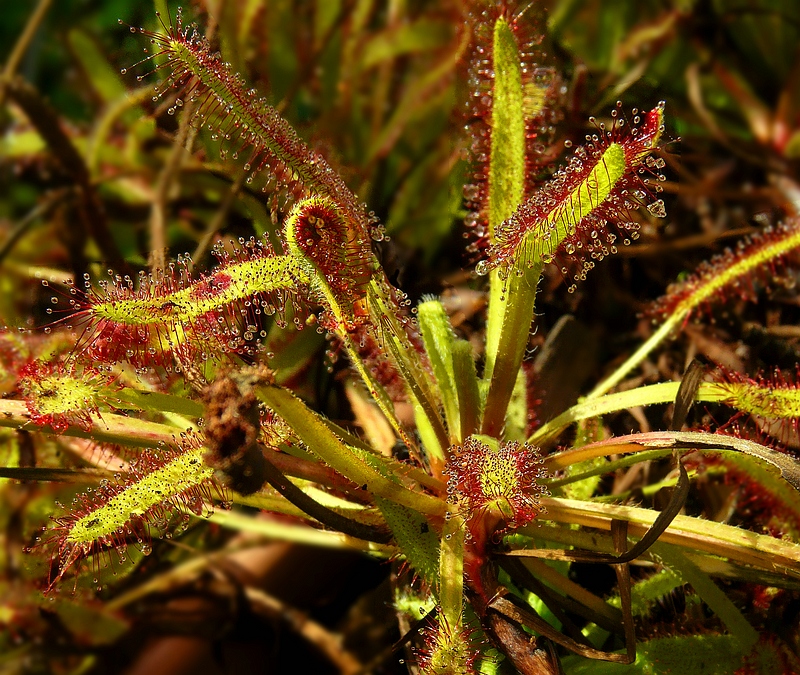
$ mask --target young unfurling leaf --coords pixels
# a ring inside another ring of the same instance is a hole
[[[313,197],[299,201],[286,220],[285,235],[289,251],[307,275],[313,292],[317,294],[321,303],[328,308],[329,317],[323,322],[331,331],[340,326],[343,330],[351,330],[368,320],[369,313],[366,303],[366,288],[373,274],[377,269],[377,262],[371,250],[369,240],[361,237],[356,223],[330,198]]]

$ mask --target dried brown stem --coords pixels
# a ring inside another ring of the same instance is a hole
[[[166,266],[166,252],[167,248],[166,227],[166,207],[170,190],[183,162],[187,151],[190,151],[195,136],[191,122],[192,118],[193,104],[189,101],[186,105],[186,113],[182,117],[178,133],[174,141],[170,154],[158,178],[154,191],[149,220],[150,244],[151,252],[149,266],[152,272],[163,271]]]
[[[127,273],[130,271],[110,232],[102,205],[91,182],[89,171],[82,157],[62,127],[57,113],[35,88],[20,77],[16,77],[6,82],[5,90],[25,114],[49,148],[65,175],[77,185],[80,196],[78,208],[81,217],[79,221],[99,246],[104,258],[119,271]]]
[[[223,224],[229,213],[245,182],[246,174],[242,173],[237,178],[225,194],[216,213],[208,225],[196,247],[192,257],[192,261],[189,266],[189,271],[192,271],[194,267],[194,261],[199,260],[207,253],[215,236],[222,228]]]
[[[171,153],[159,177],[154,193],[150,217],[150,240],[151,254],[149,262],[149,266],[152,272],[165,270],[166,264],[166,251],[167,247],[165,210],[169,191],[185,157],[185,151],[190,151],[198,130],[192,123],[195,105],[190,99],[185,106],[178,133],[174,141]],[[213,41],[217,28],[217,21],[210,15],[208,21],[206,37],[209,41]]]
[[[343,647],[341,637],[330,632],[325,627],[309,618],[306,614],[286,604],[275,597],[255,588],[249,587],[243,590],[253,609],[262,613],[271,618],[277,616],[284,621],[301,636],[314,646],[337,667],[338,671],[344,675],[354,675],[362,671],[362,666],[356,657]]]
[[[66,196],[66,190],[57,190],[50,193],[42,202],[38,204],[32,209],[21,219],[12,226],[7,237],[0,245],[0,264],[6,258],[17,242],[23,235],[30,226],[40,218],[48,215],[55,205],[62,201]]]

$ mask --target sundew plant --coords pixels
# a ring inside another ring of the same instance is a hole
[[[193,2],[183,9],[160,2],[105,28],[119,40],[111,56],[80,26],[65,37],[81,73],[89,117],[69,118],[70,96],[50,97],[18,73],[51,6],[42,0],[6,60],[0,87],[6,109],[3,171],[14,183],[1,257],[6,328],[0,337],[3,552],[0,559],[0,661],[16,672],[128,672],[159,647],[152,636],[189,635],[213,652],[219,673],[237,670],[225,642],[243,631],[266,661],[251,672],[426,673],[797,673],[800,514],[797,255],[800,245],[797,68],[758,48],[761,39],[792,45],[800,18],[778,4],[738,11],[679,2],[615,12],[597,2],[311,2]],[[302,596],[350,595],[336,621]],[[719,56],[700,34],[706,11],[719,25]],[[375,583],[346,577],[342,561],[369,569]],[[759,58],[769,65],[767,82],[752,81]]]

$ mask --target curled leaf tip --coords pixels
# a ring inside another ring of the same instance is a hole
[[[368,310],[366,306],[366,288],[377,268],[377,262],[373,256],[369,239],[364,237],[358,225],[331,198],[316,196],[301,200],[293,209],[285,223],[285,236],[288,250],[300,263],[308,275],[311,287],[320,297],[321,302],[330,309],[323,322],[326,328],[333,331],[340,324],[346,331],[368,320]]]

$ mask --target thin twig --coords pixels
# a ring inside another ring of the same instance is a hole
[[[110,232],[102,205],[98,197],[83,157],[61,125],[59,115],[34,86],[18,76],[4,83],[6,92],[22,110],[46,144],[61,168],[66,179],[78,186],[80,197],[78,208],[81,217],[78,222],[82,222],[88,232],[98,245],[106,261],[122,272],[129,274],[130,270]]]
[[[310,618],[304,613],[259,589],[248,587],[243,590],[246,597],[255,611],[259,610],[271,618],[277,615],[302,637],[317,648],[343,675],[355,675],[362,672],[362,665],[355,656],[343,647],[341,636],[332,633],[323,626]]]
[[[25,26],[11,52],[6,62],[0,81],[0,108],[5,104],[6,92],[6,85],[13,77],[22,59],[52,3],[52,0],[40,0],[39,4],[29,18]]]
[[[15,223],[5,241],[0,246],[0,264],[5,259],[16,243],[30,226],[40,218],[47,215],[54,205],[63,200],[66,190],[56,190],[49,195],[45,200],[36,206],[30,211],[20,220]]]
[[[155,186],[149,221],[150,243],[151,252],[149,265],[152,272],[163,271],[166,266],[166,251],[167,247],[166,228],[166,206],[169,192],[185,158],[186,153],[191,151],[194,135],[190,135],[193,109],[192,101],[187,101],[182,119],[170,153]]]
[[[168,194],[174,180],[183,162],[186,152],[190,152],[199,129],[192,124],[195,106],[190,99],[184,106],[179,129],[170,154],[165,165],[162,170],[155,187],[149,225],[151,251],[149,265],[151,272],[162,272],[166,266],[166,251],[167,247],[166,228],[166,206]],[[210,16],[205,37],[212,42],[217,26],[216,21]]]
[[[223,223],[240,192],[245,180],[246,174],[242,173],[230,187],[224,196],[217,211],[209,223],[200,240],[192,256],[191,262],[189,264],[189,271],[193,271],[194,262],[201,259],[207,253],[216,234],[222,229]]]

